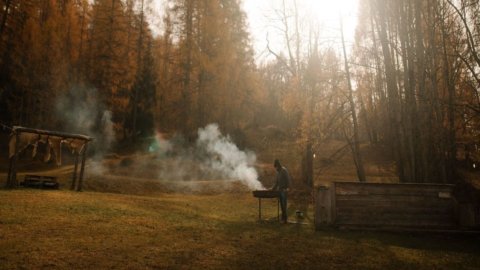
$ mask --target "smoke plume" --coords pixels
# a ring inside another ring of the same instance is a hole
[[[87,135],[93,137],[94,141],[89,144],[89,150],[93,150],[95,159],[100,159],[109,151],[115,140],[115,136],[113,128],[112,115],[99,100],[97,89],[86,87],[77,86],[70,89],[65,95],[61,96],[57,99],[56,106],[57,117],[64,130],[71,133],[77,133]]]
[[[97,91],[91,88],[77,87],[68,92],[68,94],[58,99],[56,107],[60,121],[65,130],[74,133],[84,134],[94,137],[94,141],[88,146],[94,153],[93,158],[94,162],[90,161],[88,171],[90,175],[102,176],[99,181],[103,181],[107,175],[116,175],[133,179],[156,179],[165,185],[182,186],[188,185],[190,189],[201,188],[200,181],[215,180],[216,185],[227,185],[239,181],[251,190],[264,189],[258,178],[258,174],[254,166],[257,158],[253,152],[240,150],[234,143],[229,136],[225,136],[221,133],[217,124],[210,124],[198,130],[198,138],[194,144],[189,143],[180,136],[175,136],[167,140],[160,132],[156,134],[149,145],[139,153],[124,157],[116,164],[109,158],[104,159],[105,155],[115,141],[115,135],[111,119],[112,115],[99,100]]]
[[[210,124],[198,130],[198,138],[196,143],[198,150],[205,152],[205,158],[204,162],[206,165],[214,170],[219,172],[228,179],[237,180],[241,181],[252,190],[265,189],[258,180],[258,174],[253,166],[256,161],[256,157],[253,152],[243,151],[239,150],[237,146],[231,141],[230,137],[222,135],[217,124]]]

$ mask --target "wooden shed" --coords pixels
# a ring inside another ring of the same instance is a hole
[[[395,229],[393,230],[413,229],[436,230],[449,230],[458,228],[458,219],[457,204],[453,195],[455,185],[445,184],[401,183],[397,184],[344,182],[333,182],[330,187],[321,187],[317,189],[315,224],[317,229],[327,226],[358,228]]]

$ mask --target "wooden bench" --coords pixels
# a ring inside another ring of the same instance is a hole
[[[57,181],[56,177],[50,176],[30,175],[25,175],[24,179],[25,180],[19,184],[25,187],[35,188],[46,189],[57,189],[59,188],[59,184]]]

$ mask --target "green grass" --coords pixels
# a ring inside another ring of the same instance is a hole
[[[0,190],[0,269],[108,269],[112,268],[127,269],[345,269],[480,269],[480,248],[478,236],[471,237],[447,235],[404,234],[340,231],[334,230],[314,231],[313,226],[292,224],[282,225],[272,221],[258,223],[258,201],[248,193],[234,193],[209,195],[163,194],[152,196],[140,196],[92,192],[25,190]],[[265,217],[276,217],[276,205],[265,200]]]

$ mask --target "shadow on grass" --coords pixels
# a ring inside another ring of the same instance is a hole
[[[333,229],[315,231],[313,225],[281,224],[273,220],[264,221],[224,222],[221,231],[224,239],[235,239],[240,248],[235,257],[224,258],[226,265],[234,265],[239,268],[251,268],[284,269],[301,267],[305,269],[310,269],[320,267],[332,268],[377,269],[428,269],[432,267],[455,265],[459,257],[465,258],[478,267],[480,262],[477,258],[480,253],[480,245],[478,245],[479,236],[424,233],[400,233],[361,231],[348,231]],[[448,256],[440,261],[436,259],[443,254]]]
[[[480,240],[480,232],[476,234],[448,233],[424,232],[396,232],[374,231],[348,230],[326,229],[328,230],[316,232],[319,233],[329,233],[338,238],[354,241],[373,241],[389,246],[395,246],[412,249],[417,249],[429,251],[441,251],[456,252],[474,254],[480,254],[480,245],[478,244]]]

